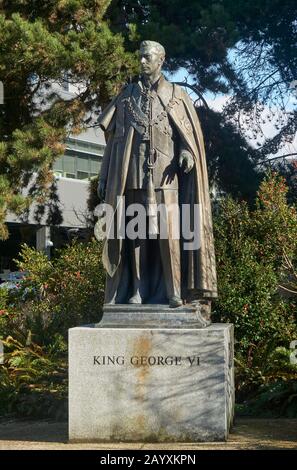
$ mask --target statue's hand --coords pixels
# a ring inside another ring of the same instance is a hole
[[[179,166],[184,169],[184,173],[188,174],[192,169],[194,166],[194,160],[192,154],[187,150],[182,150],[179,159]]]
[[[97,191],[98,196],[100,200],[100,201],[104,201],[106,192],[106,182],[105,180],[101,180],[99,179]]]

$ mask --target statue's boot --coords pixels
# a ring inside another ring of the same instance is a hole
[[[142,304],[142,298],[141,298],[139,290],[137,290],[129,300],[128,303],[131,304]]]
[[[181,298],[177,296],[172,296],[174,297],[169,298],[169,307],[171,308],[175,308],[179,307],[183,305],[183,302]]]

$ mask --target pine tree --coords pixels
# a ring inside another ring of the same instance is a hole
[[[122,35],[112,32],[104,17],[109,0],[50,0],[46,2],[35,0],[0,0],[0,77],[4,90],[4,104],[0,104],[0,239],[5,239],[9,236],[5,221],[8,210],[18,214],[23,213],[33,201],[44,204],[54,183],[52,169],[54,161],[64,152],[66,135],[80,132],[88,123],[89,116],[95,112],[115,94],[128,76],[135,73],[137,62],[133,53],[125,52]],[[66,99],[51,86],[53,83],[64,84],[66,79],[71,85],[79,83],[85,86],[71,99]],[[34,183],[28,195],[24,195],[24,191],[34,174]]]

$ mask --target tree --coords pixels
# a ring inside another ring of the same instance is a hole
[[[256,165],[257,159],[256,151],[251,147],[243,136],[239,133],[234,124],[225,120],[221,113],[200,106],[197,110],[201,123],[204,136],[208,166],[209,178],[214,187],[218,188],[221,193],[230,195],[237,200],[244,200],[253,206],[258,188],[264,173],[258,169]]]
[[[134,73],[137,67],[134,54],[125,51],[122,34],[113,34],[103,16],[110,1],[106,0],[53,0],[46,2],[39,2],[35,0],[2,0],[0,4],[0,79],[4,87],[4,104],[0,106],[0,239],[5,239],[8,235],[5,219],[8,210],[20,214],[35,200],[43,206],[53,188],[54,181],[52,171],[53,161],[63,153],[65,140],[68,134],[79,132],[85,126],[90,125],[90,116],[106,103],[125,81],[127,76]],[[74,97],[67,99],[54,89],[53,83],[63,84],[66,80],[70,84],[82,84]],[[35,174],[34,183],[28,195],[24,197],[23,190]]]
[[[222,114],[222,118],[227,124],[231,123],[243,138],[254,139],[257,147],[257,153],[249,147],[246,160],[252,156],[255,162],[265,160],[268,155],[277,153],[285,144],[293,140],[297,129],[295,90],[293,86],[297,79],[297,46],[296,42],[297,16],[297,3],[291,0],[240,0],[236,2],[229,0],[192,0],[186,2],[182,0],[113,0],[107,12],[115,31],[122,31],[127,39],[126,46],[131,48],[131,27],[134,31],[132,45],[141,39],[153,39],[163,43],[169,55],[166,64],[168,70],[175,71],[182,66],[193,76],[196,88],[202,93],[211,92],[228,94],[230,98]],[[271,138],[266,137],[263,131],[263,125],[268,122],[274,127],[275,135]],[[233,160],[228,167],[232,170]]]

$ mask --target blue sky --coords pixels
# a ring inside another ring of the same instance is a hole
[[[215,110],[220,111],[228,99],[230,95],[219,94],[215,95],[212,93],[207,93],[203,96],[207,102],[209,107]],[[166,76],[170,81],[181,82],[185,81],[187,79],[188,84],[194,83],[194,79],[188,73],[186,69],[180,68],[177,72],[173,74],[165,73]],[[287,143],[281,148],[277,154],[272,155],[272,157],[289,153],[297,152],[297,135],[292,143]],[[267,122],[262,125],[262,130],[266,138],[270,138],[274,136],[277,132],[274,127],[273,122]],[[296,98],[292,97],[293,98],[288,98],[288,111],[296,107]],[[250,139],[246,137],[247,139],[252,146],[256,146],[256,142],[264,143],[265,138]],[[194,101],[198,97],[192,92],[191,96]],[[267,113],[270,108],[266,107],[263,114]],[[276,112],[278,110],[275,108]],[[189,92],[189,89],[186,90]]]

